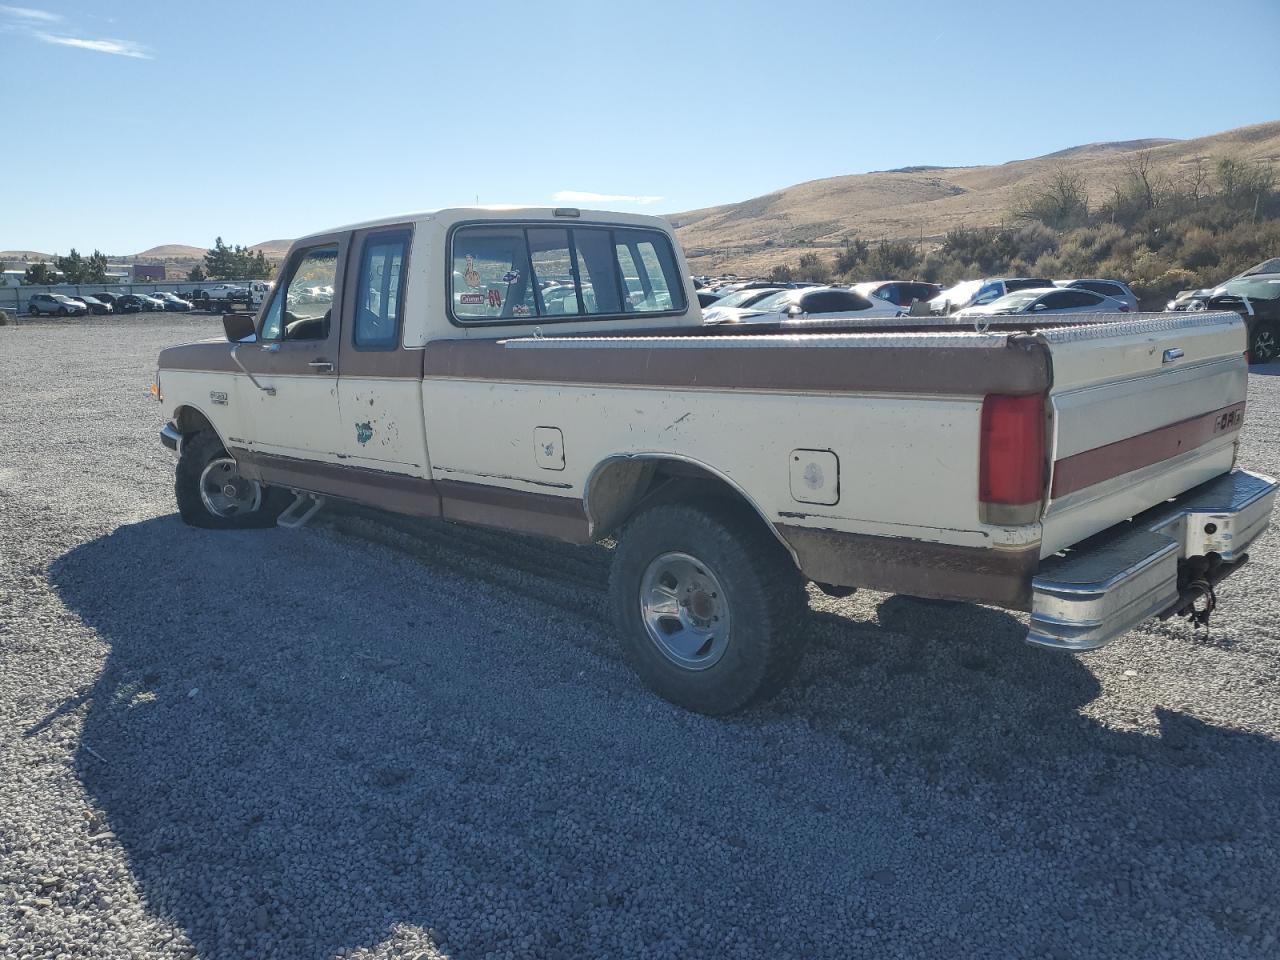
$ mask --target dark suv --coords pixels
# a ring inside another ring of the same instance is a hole
[[[1280,357],[1280,272],[1243,276],[1229,281],[1213,290],[1206,302],[1206,310],[1233,310],[1243,317],[1247,330],[1248,357],[1251,363],[1267,363]]]

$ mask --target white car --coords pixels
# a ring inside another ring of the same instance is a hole
[[[747,322],[756,323],[786,320],[884,319],[903,316],[904,312],[900,307],[875,297],[869,297],[848,288],[828,287],[812,287],[808,288],[782,290],[745,308],[717,307],[720,311],[714,321],[704,315],[708,322]]]
[[[703,308],[703,319],[708,322],[719,322],[736,317],[739,311],[749,310],[759,303],[780,292],[785,292],[791,288],[768,287],[740,290],[728,294],[707,307]]]
[[[992,278],[962,281],[943,291],[930,301],[930,311],[934,314],[948,314],[971,307],[985,306],[1006,295],[1020,290],[1050,288],[1054,286],[1053,281],[1048,278]]]
[[[1083,289],[1126,303],[1130,311],[1138,311],[1140,307],[1139,300],[1128,285],[1119,281],[1104,279],[1078,278],[1069,280],[1056,280],[1054,284],[1060,287]]]
[[[1008,315],[1032,314],[1036,315],[1049,314],[1124,313],[1131,312],[1127,303],[1085,289],[1049,287],[1023,290],[1008,294],[986,305],[970,307],[952,314],[952,319],[960,321]]]

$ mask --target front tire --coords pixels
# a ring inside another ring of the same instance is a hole
[[[265,487],[240,475],[238,466],[212,431],[201,431],[184,438],[175,474],[175,496],[181,517],[188,525],[209,529],[242,529],[272,526],[289,501],[286,491]]]
[[[1280,331],[1274,323],[1260,323],[1255,326],[1250,335],[1248,357],[1250,363],[1259,364],[1268,363],[1280,356]]]
[[[803,655],[803,625],[806,602],[804,582],[786,550],[751,511],[721,500],[658,504],[640,513],[628,524],[615,551],[610,579],[610,602],[629,662],[649,688],[673,703],[703,714],[725,715],[779,691],[793,675]]]

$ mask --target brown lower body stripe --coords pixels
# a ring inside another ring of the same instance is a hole
[[[411,516],[435,517],[541,535],[577,543],[590,542],[589,526],[581,499],[457,481],[441,481],[361,467],[258,453],[235,447],[230,451],[247,474],[268,485],[294,488]]]
[[[1054,463],[1051,497],[1058,498],[1093,485],[1163,461],[1203,446],[1217,438],[1238,432],[1243,425],[1244,401],[1061,459]]]

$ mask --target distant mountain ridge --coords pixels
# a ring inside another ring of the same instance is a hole
[[[1222,156],[1280,164],[1280,120],[1187,140],[1155,138],[1085,144],[1037,157],[987,166],[951,167],[916,165],[894,170],[832,177],[798,184],[747,200],[669,215],[695,273],[712,273],[729,268],[739,273],[764,273],[779,263],[794,263],[799,253],[835,249],[851,238],[938,241],[954,227],[995,225],[1008,220],[1019,189],[1030,185],[1061,165],[1081,175],[1093,202],[1101,201],[1124,174],[1124,159],[1136,151],[1148,150],[1155,171],[1175,177],[1186,177],[1198,159],[1211,163]]]

